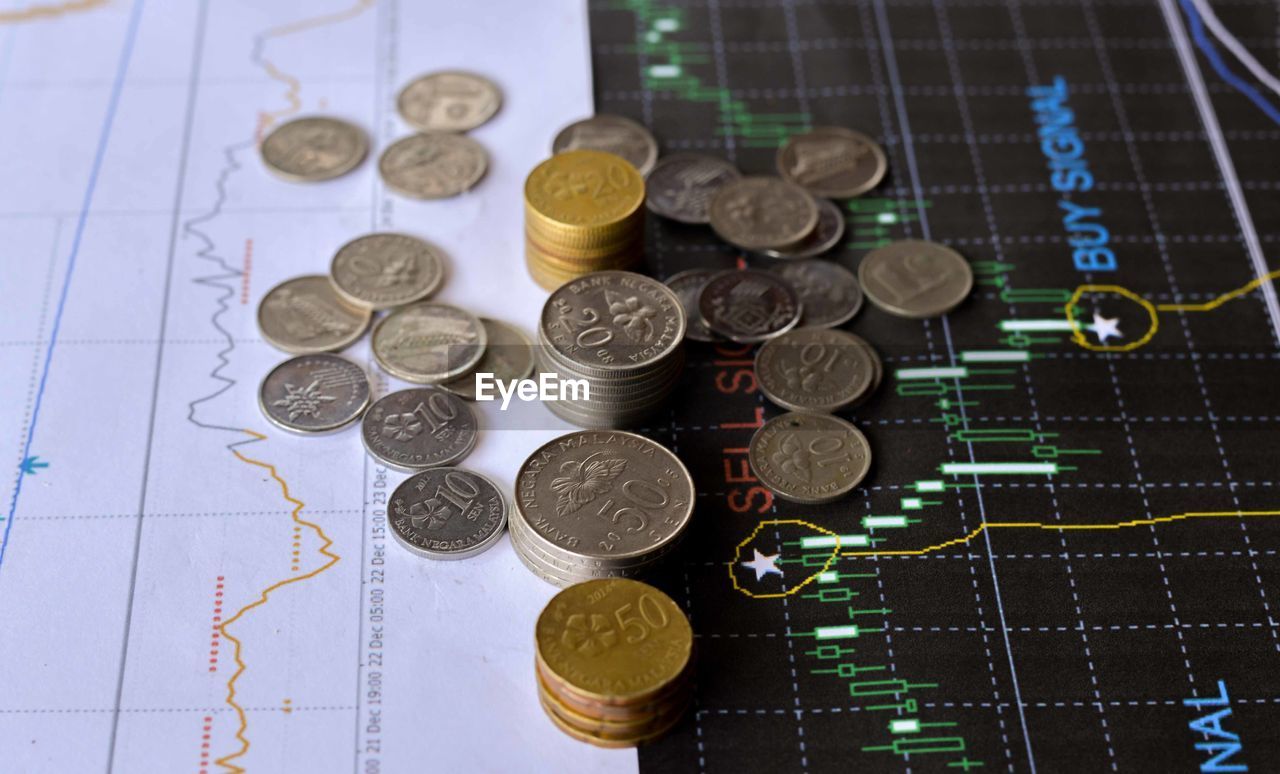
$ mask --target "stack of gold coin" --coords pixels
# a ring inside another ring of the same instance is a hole
[[[692,702],[693,638],[689,621],[674,601],[660,590],[639,581],[615,578],[584,582],[564,589],[549,602],[536,623],[536,669],[539,697],[544,711],[561,732],[599,747],[630,747],[657,738],[675,726]]]
[[[586,273],[604,270],[633,268],[643,261],[645,181],[631,164],[615,154],[585,149],[559,153],[537,166],[527,178],[525,188],[526,258],[531,277],[548,291]]]

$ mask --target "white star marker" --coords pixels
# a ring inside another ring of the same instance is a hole
[[[764,555],[757,549],[753,549],[754,556],[751,561],[745,561],[741,562],[742,565],[755,571],[757,581],[760,580],[766,575],[770,573],[775,573],[782,577],[783,571],[775,565],[780,555],[781,554],[768,555]]]
[[[1093,323],[1087,327],[1094,332],[1098,339],[1099,345],[1104,343],[1111,337],[1120,338],[1121,334],[1118,326],[1120,322],[1118,318],[1111,319],[1105,318],[1098,312],[1095,312],[1093,316]]]

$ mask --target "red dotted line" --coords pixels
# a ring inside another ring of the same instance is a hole
[[[301,529],[301,527],[295,526],[293,532],[293,539],[291,555],[291,571],[298,572],[300,568]]]
[[[222,635],[222,608],[224,592],[224,576],[217,576],[214,605],[212,616],[212,627],[210,646],[208,671],[212,673],[217,671],[219,648]]]
[[[211,734],[213,718],[210,714],[203,717],[200,759],[199,774],[209,774],[209,762],[211,742]]]
[[[245,242],[245,248],[244,252],[241,294],[240,300],[242,305],[247,305],[249,302],[250,280],[253,262],[253,238],[247,238]]]

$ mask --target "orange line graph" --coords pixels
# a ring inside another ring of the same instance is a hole
[[[267,470],[272,478],[279,484],[283,498],[294,506],[291,515],[292,521],[299,527],[310,529],[323,542],[317,552],[328,559],[325,563],[307,572],[273,583],[261,591],[257,599],[241,608],[220,626],[224,637],[233,643],[233,653],[236,669],[227,682],[227,702],[236,713],[239,725],[235,736],[241,745],[236,751],[218,759],[216,763],[228,770],[240,774],[246,770],[232,762],[248,753],[251,744],[247,736],[247,717],[243,708],[236,700],[236,682],[246,669],[246,665],[242,658],[242,641],[230,632],[230,627],[251,611],[266,604],[272,593],[286,586],[312,578],[324,572],[337,563],[341,557],[329,549],[334,543],[318,524],[304,519],[299,515],[306,505],[290,493],[288,484],[279,474],[275,466],[269,463],[249,457],[232,447],[231,452],[243,462]],[[267,439],[265,435],[247,429],[243,431],[256,441]]]
[[[70,0],[64,3],[45,5],[36,5],[14,10],[0,11],[0,24],[11,24],[56,18],[65,15],[93,10],[107,5],[108,0]]]

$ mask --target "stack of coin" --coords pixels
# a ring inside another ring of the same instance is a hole
[[[538,618],[535,634],[538,693],[543,710],[559,729],[578,740],[602,747],[630,747],[657,738],[675,726],[692,702],[693,636],[687,617],[669,596],[646,584],[624,578],[588,581],[565,589],[551,600]]]
[[[678,296],[661,282],[642,275],[621,271],[594,272],[559,286],[546,301],[539,322],[538,368],[545,374],[555,374],[578,385],[578,392],[560,389],[560,399],[545,402],[554,414],[583,428],[629,427],[647,417],[667,399],[678,382],[684,363],[683,341],[688,319]]]
[[[680,460],[665,447],[644,437],[621,431],[579,431],[554,439],[533,452],[519,470],[516,483],[516,504],[508,524],[513,549],[524,564],[538,577],[560,587],[596,578],[635,577],[651,570],[673,553],[690,521],[695,493],[692,479]]]
[[[620,157],[606,152],[581,149],[559,153],[537,166],[527,178],[525,188],[526,256],[530,274],[539,285],[550,291],[572,279],[593,271],[633,268],[643,261],[643,240],[645,184],[636,168]]]

